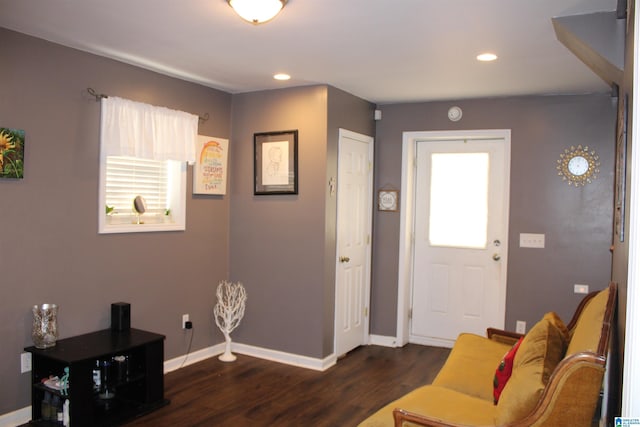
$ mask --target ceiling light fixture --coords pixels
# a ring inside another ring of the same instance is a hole
[[[280,12],[287,2],[289,0],[227,0],[227,2],[241,18],[255,25],[266,22],[272,19]]]
[[[288,80],[292,77],[291,76],[287,74],[283,73],[278,73],[273,76],[274,79],[283,81]]]
[[[488,62],[493,61],[497,59],[497,55],[496,55],[492,53],[484,53],[480,54],[475,58],[479,61]]]

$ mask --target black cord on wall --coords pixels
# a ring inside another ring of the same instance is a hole
[[[193,325],[191,321],[187,321],[186,323],[185,321],[185,329],[191,331],[189,342],[186,354],[184,359],[182,363],[179,368],[180,369],[183,367],[187,360],[191,350],[194,332]]]

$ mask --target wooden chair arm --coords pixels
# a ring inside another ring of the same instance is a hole
[[[511,345],[515,344],[520,338],[525,335],[518,333],[510,331],[502,330],[494,328],[487,328],[487,337],[492,340]]]
[[[470,427],[470,426],[454,423],[450,423],[419,414],[408,411],[399,408],[393,409],[394,425],[396,427],[403,427],[403,422],[410,422],[421,426],[434,427]]]

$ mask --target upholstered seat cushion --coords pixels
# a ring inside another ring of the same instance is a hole
[[[464,393],[493,403],[493,381],[496,369],[505,354],[511,349],[511,345],[491,340],[485,337],[467,333],[459,335],[446,362],[434,380],[433,385]]]
[[[395,401],[382,408],[364,421],[360,427],[386,427],[393,425],[392,410],[400,407],[404,410],[422,414],[428,414],[432,418],[445,420],[452,423],[483,426],[494,425],[496,408],[492,400],[482,399],[442,387],[428,385],[416,389],[401,398],[401,401]],[[413,426],[413,423],[405,423],[404,426]]]

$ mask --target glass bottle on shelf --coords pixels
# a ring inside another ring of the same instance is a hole
[[[101,368],[101,385],[99,395],[100,398],[105,400],[115,398],[114,384],[112,372],[112,360],[103,360],[100,362]]]
[[[92,372],[93,380],[93,388],[94,392],[100,392],[101,388],[101,370],[100,361],[96,359],[95,364],[95,365]]]

